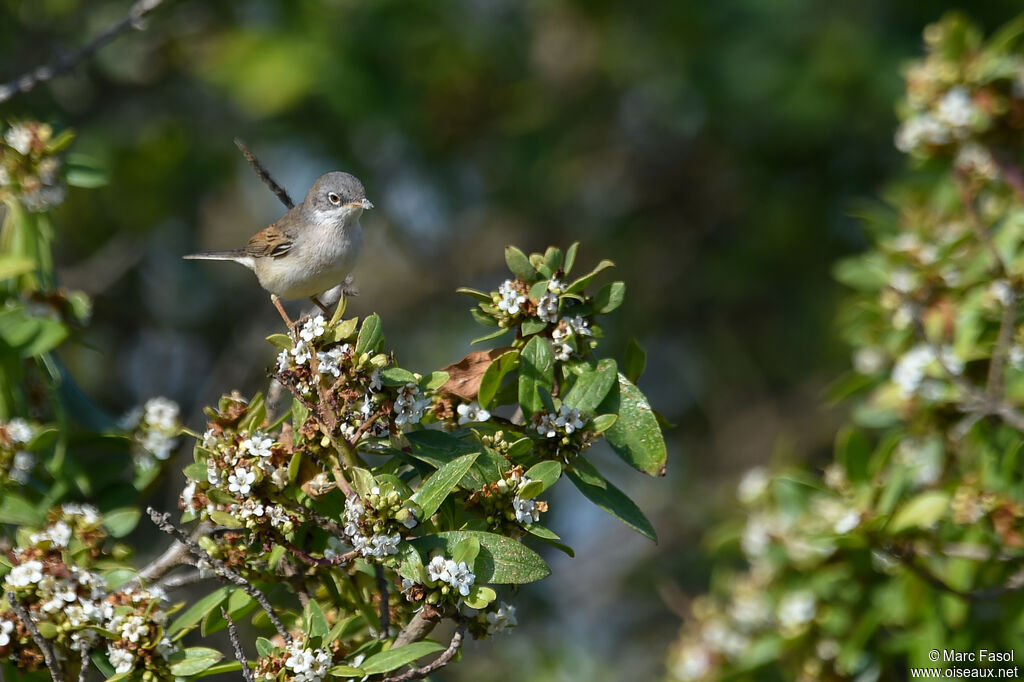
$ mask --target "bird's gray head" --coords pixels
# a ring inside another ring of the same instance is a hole
[[[331,172],[323,175],[316,181],[303,202],[306,210],[312,212],[315,222],[338,222],[346,225],[352,220],[357,219],[363,210],[373,208],[373,204],[366,198],[364,186],[359,179],[349,173],[341,172]]]

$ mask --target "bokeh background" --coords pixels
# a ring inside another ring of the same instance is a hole
[[[273,350],[263,341],[281,322],[249,272],[232,264],[185,262],[179,256],[196,250],[237,246],[284,211],[231,144],[240,135],[298,201],[318,174],[340,168],[360,176],[377,208],[362,219],[366,240],[352,313],[379,312],[403,366],[429,371],[463,356],[478,333],[456,286],[492,289],[504,278],[502,248],[511,242],[529,251],[581,240],[580,265],[611,257],[630,290],[608,331],[608,352],[619,352],[632,335],[649,351],[648,370],[640,385],[671,423],[669,475],[652,481],[606,458],[616,482],[639,501],[661,535],[655,547],[566,490],[553,497],[550,525],[576,548],[576,559],[549,554],[555,575],[517,596],[521,628],[510,638],[471,645],[463,663],[437,677],[450,680],[576,680],[656,679],[686,600],[706,587],[710,560],[701,533],[729,513],[737,475],[754,464],[819,457],[828,450],[840,412],[823,407],[822,390],[849,360],[833,331],[834,306],[844,294],[830,276],[831,263],[864,245],[855,214],[902,161],[891,145],[902,62],[919,53],[921,28],[955,6],[938,1],[682,0],[655,2],[472,0],[165,0],[142,31],[125,35],[68,76],[0,106],[2,118],[34,117],[79,131],[73,150],[103,165],[110,183],[96,190],[73,189],[57,215],[62,282],[94,296],[94,323],[64,357],[86,393],[114,415],[157,393],[179,400],[192,428],[202,427],[201,407],[232,388],[248,393],[264,388]],[[0,82],[81,44],[123,16],[129,3],[94,0],[0,0]],[[969,3],[970,15],[990,30],[1020,10],[1012,0]],[[167,506],[182,482],[173,471],[161,493]]]

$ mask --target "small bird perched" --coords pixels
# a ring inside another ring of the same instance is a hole
[[[317,296],[341,283],[350,272],[361,250],[362,234],[359,218],[364,210],[373,208],[373,204],[366,198],[363,184],[353,175],[343,172],[330,172],[319,177],[302,202],[292,208],[277,221],[255,234],[244,248],[185,255],[184,259],[227,260],[237,262],[254,271],[261,286],[271,293],[276,306],[281,310],[276,298],[291,299],[309,297],[322,308]]]

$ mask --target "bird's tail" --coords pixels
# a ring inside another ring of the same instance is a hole
[[[224,260],[237,262],[251,269],[253,266],[253,258],[243,249],[234,249],[230,250],[210,251],[185,255],[183,259],[204,260]]]

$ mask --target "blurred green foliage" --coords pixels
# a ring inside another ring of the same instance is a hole
[[[79,132],[74,149],[103,161],[110,184],[87,193],[72,189],[59,214],[63,237],[56,246],[62,282],[95,297],[95,318],[84,345],[62,355],[87,392],[116,413],[156,392],[179,398],[197,424],[199,409],[229,384],[249,393],[262,387],[272,359],[261,341],[275,314],[242,269],[180,262],[179,256],[199,248],[236,246],[283,211],[237,156],[231,137],[242,136],[295,196],[322,172],[338,167],[359,174],[378,210],[363,220],[368,236],[353,312],[376,311],[405,325],[388,327],[402,358],[413,366],[438,366],[456,358],[435,355],[470,324],[452,289],[467,282],[488,290],[501,278],[500,248],[513,241],[530,248],[582,239],[613,255],[637,305],[620,314],[621,328],[635,330],[650,353],[643,389],[678,428],[671,437],[670,479],[689,496],[685,509],[673,493],[658,499],[659,559],[616,560],[590,584],[617,591],[630,575],[647,577],[645,591],[549,625],[553,642],[565,631],[638,666],[656,667],[675,622],[656,593],[654,576],[672,574],[688,589],[707,581],[695,539],[720,500],[709,480],[763,459],[778,439],[778,455],[826,450],[834,431],[829,419],[811,412],[824,377],[846,362],[830,328],[839,294],[828,273],[837,257],[862,248],[860,229],[848,213],[853,201],[871,194],[898,161],[892,145],[900,63],[919,52],[920,28],[952,6],[950,2],[637,2],[384,2],[263,0],[220,3],[167,0],[142,32],[123,36],[69,76],[0,106],[0,118],[36,117]],[[50,60],[57,49],[81,44],[121,16],[129,3],[69,0],[0,0],[0,63],[5,78]],[[974,17],[991,30],[1019,9],[1015,2],[971,3]],[[425,321],[446,323],[448,339],[418,331]],[[625,334],[608,327],[609,345],[625,346]],[[591,562],[613,561],[595,542]]]

